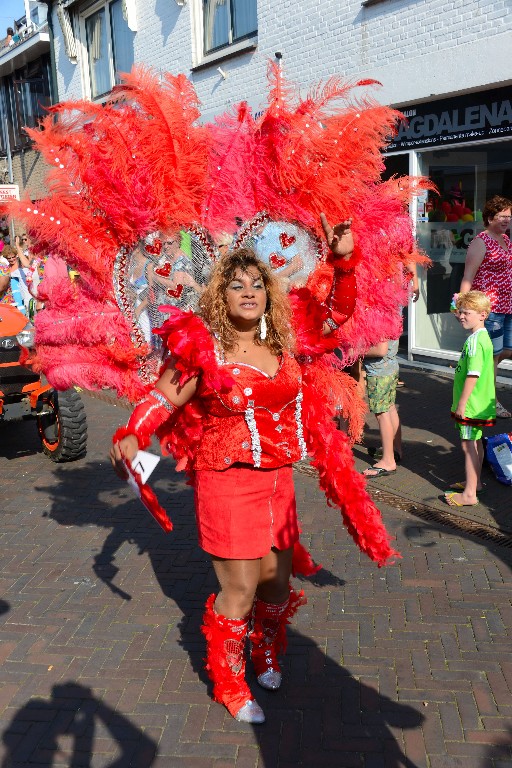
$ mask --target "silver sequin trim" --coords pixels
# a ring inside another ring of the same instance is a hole
[[[302,414],[302,406],[303,394],[301,390],[297,395],[296,402],[295,415],[297,426],[297,434],[298,442],[301,452],[301,459],[305,459],[307,456],[307,448],[303,433]]]
[[[150,395],[154,397],[169,413],[173,413],[178,409],[173,404],[169,402],[163,393],[156,389],[150,391]]]
[[[244,389],[244,393],[246,396],[250,396],[252,393],[252,389],[248,387]]]
[[[252,446],[251,446],[253,462],[255,467],[258,468],[261,466],[261,455],[262,453],[260,439],[254,413],[254,408],[247,408],[245,412],[245,420],[251,435],[251,440]]]
[[[234,396],[233,399],[233,403],[235,404],[239,404],[240,402],[240,397],[236,396]]]
[[[238,368],[234,368],[233,370],[233,374],[238,375],[240,374],[240,369]]]

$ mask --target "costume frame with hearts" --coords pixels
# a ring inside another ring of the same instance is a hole
[[[426,180],[409,177],[381,181],[382,153],[401,116],[371,98],[376,81],[345,82],[335,77],[294,101],[279,66],[270,64],[268,105],[255,119],[244,101],[209,125],[199,123],[198,97],[186,76],[163,75],[136,66],[104,105],[70,101],[53,107],[40,129],[27,131],[51,167],[47,196],[35,205],[28,199],[9,205],[10,214],[23,221],[39,252],[58,255],[81,276],[71,284],[45,285],[46,307],[36,318],[36,349],[32,361],[57,389],[77,385],[90,389],[112,388],[135,403],[153,386],[168,351],[179,357],[188,376],[199,364],[203,377],[207,368],[197,342],[188,359],[178,354],[182,341],[169,345],[169,320],[190,339],[194,338],[194,309],[216,253],[215,241],[224,233],[232,235],[234,248],[247,243],[262,253],[275,272],[288,269],[298,346],[302,357],[306,441],[329,501],[341,508],[349,531],[374,560],[383,563],[395,554],[361,482],[355,480],[349,440],[335,435],[330,420],[338,406],[352,415],[351,436],[357,435],[362,413],[347,377],[336,372],[335,398],[322,395],[334,373],[328,353],[337,346],[347,363],[384,338],[398,338],[401,326],[400,307],[407,303],[406,265],[427,260],[416,248],[407,207],[412,197],[430,186]],[[334,267],[328,258],[319,219],[320,211],[332,222],[351,220],[358,251],[346,275],[350,300],[338,306],[334,324],[339,326],[326,346],[312,320],[332,297]],[[194,409],[184,409],[179,430],[165,436],[165,446],[184,462],[199,431]],[[180,254],[160,258],[159,246],[179,240]],[[340,471],[350,473],[352,491],[343,492]],[[378,520],[369,542],[364,519]],[[303,237],[304,244],[288,258],[287,252]],[[162,336],[154,330],[161,325],[168,330]],[[197,326],[196,343],[205,333]]]

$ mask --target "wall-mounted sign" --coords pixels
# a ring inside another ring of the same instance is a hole
[[[19,200],[19,186],[14,184],[2,185],[0,183],[0,203],[4,203],[13,200]]]
[[[508,87],[470,94],[437,101],[407,106],[401,109],[407,120],[399,126],[398,134],[386,150],[392,152],[429,147],[437,147],[457,143],[464,143],[512,136],[512,88]]]

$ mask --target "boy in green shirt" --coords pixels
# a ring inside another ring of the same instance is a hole
[[[454,487],[462,488],[462,493],[446,492],[445,497],[448,504],[455,507],[478,505],[477,491],[481,490],[481,471],[483,459],[482,426],[493,426],[496,416],[496,403],[494,377],[493,346],[484,323],[491,310],[489,298],[481,291],[470,291],[459,295],[456,301],[456,307],[461,325],[470,332],[470,337],[465,341],[455,373],[451,414],[455,420],[460,433],[463,452],[465,457],[465,483],[457,483]]]

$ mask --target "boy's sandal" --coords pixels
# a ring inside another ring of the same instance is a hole
[[[454,492],[452,493],[447,492],[444,496],[444,499],[447,504],[452,507],[458,507],[458,508],[467,506],[471,507],[479,504],[479,501],[469,504],[465,504],[455,499],[456,496],[460,496],[460,494]]]
[[[396,469],[392,470],[388,470],[382,467],[371,466],[366,468],[362,473],[362,475],[370,479],[387,476],[396,473]],[[369,474],[370,471],[373,474]]]
[[[465,482],[463,481],[452,483],[449,487],[451,490],[460,491],[465,489]],[[476,491],[477,495],[479,495],[486,492],[487,490],[487,484],[483,483],[481,488]]]
[[[496,400],[496,416],[499,418],[508,418],[512,417],[512,415],[500,402]]]

